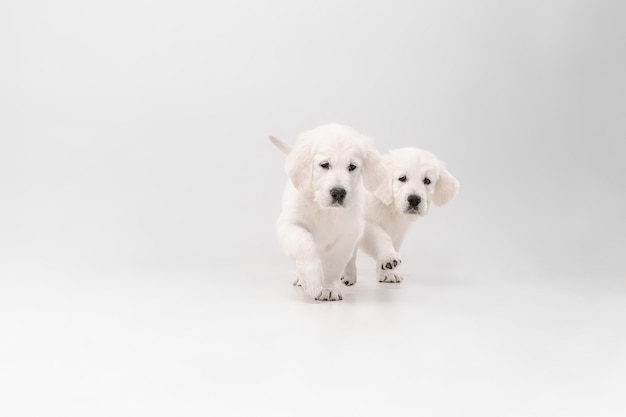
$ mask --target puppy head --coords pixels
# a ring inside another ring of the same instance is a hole
[[[431,202],[438,206],[443,205],[452,200],[457,194],[459,189],[459,181],[448,172],[443,163],[431,152],[415,148],[396,149],[383,157],[392,180],[393,203],[398,212],[405,215],[426,215]]]
[[[371,146],[368,139],[350,127],[334,124],[321,126],[301,134],[286,159],[286,172],[295,188],[302,192],[312,192],[314,201],[322,207],[350,207],[359,191],[361,184],[384,200],[391,201],[391,191],[387,180],[388,176],[380,156]]]

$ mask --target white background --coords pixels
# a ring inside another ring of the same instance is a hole
[[[626,384],[626,246],[624,142],[626,138],[626,6],[612,1],[440,2],[359,1],[268,2],[131,1],[7,1],[0,6],[0,384],[1,415],[303,415],[342,412],[364,415],[624,415]],[[419,146],[436,152],[462,184],[458,198],[414,225],[403,248],[405,282],[396,286],[375,283],[372,262],[362,257],[358,286],[345,290],[342,303],[312,303],[291,284],[294,269],[278,248],[274,230],[284,183],[283,156],[266,139],[270,133],[292,143],[299,132],[329,122],[348,124],[374,138],[380,151],[403,146]]]

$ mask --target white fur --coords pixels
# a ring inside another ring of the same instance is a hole
[[[298,276],[294,284],[302,286],[306,293],[317,300],[338,300],[343,298],[338,288],[341,276],[357,276],[354,268],[344,271],[356,249],[365,227],[366,188],[383,201],[391,202],[390,184],[379,154],[369,144],[370,140],[350,127],[332,124],[321,126],[301,134],[292,148],[277,138],[269,137],[280,150],[288,153],[285,165],[289,181],[283,194],[283,208],[277,222],[278,237],[285,253],[294,261]],[[344,188],[347,194],[342,204],[333,200],[329,191],[334,188]],[[349,171],[350,165],[356,166],[355,170]],[[328,168],[321,167],[328,162]]]
[[[402,260],[398,253],[406,232],[411,224],[418,218],[427,214],[431,203],[440,206],[449,202],[458,194],[459,182],[448,172],[443,163],[431,152],[416,148],[404,148],[392,151],[382,157],[390,176],[388,180],[393,192],[393,201],[389,203],[382,201],[374,195],[369,195],[367,205],[367,222],[365,231],[360,243],[360,248],[377,262],[377,270],[378,280],[382,282],[401,282],[403,278],[396,271]],[[418,196],[421,200],[417,207],[411,207],[408,201],[409,196]],[[356,281],[356,274],[341,280],[347,285],[353,285]],[[356,256],[351,259],[349,268],[354,268]],[[423,183],[425,178],[430,179],[430,184]],[[399,181],[400,177],[407,177],[405,182]]]

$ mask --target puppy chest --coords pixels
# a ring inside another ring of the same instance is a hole
[[[411,226],[412,221],[408,221],[402,217],[396,218],[381,222],[380,225],[383,229],[389,236],[395,246],[399,245],[403,240],[407,230]]]
[[[337,222],[318,224],[312,232],[317,248],[320,253],[334,251],[341,251],[343,250],[350,251],[355,247],[363,232],[364,226],[364,222],[353,219],[351,221]]]

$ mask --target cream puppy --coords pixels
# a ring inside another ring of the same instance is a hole
[[[388,177],[379,155],[370,144],[370,140],[349,127],[330,123],[300,134],[293,148],[275,137],[269,137],[279,149],[287,153],[285,168],[289,179],[283,195],[283,208],[277,222],[277,233],[283,250],[295,263],[298,275],[294,285],[300,285],[313,299],[333,301],[342,299],[339,283],[347,264],[356,252],[357,246],[365,227],[366,188],[381,201],[391,203],[391,191]]]
[[[427,214],[431,203],[440,206],[449,202],[457,195],[459,188],[459,181],[448,172],[443,163],[431,152],[416,148],[403,148],[390,152],[382,157],[390,177],[389,182],[394,194],[391,202],[383,201],[372,194],[368,195],[366,228],[360,244],[361,249],[377,262],[377,274],[379,282],[401,282],[403,278],[395,271],[402,261],[398,253],[406,232],[411,224],[418,218]],[[353,285],[356,281],[355,256],[351,260],[346,270],[350,272],[341,277],[345,285]]]

